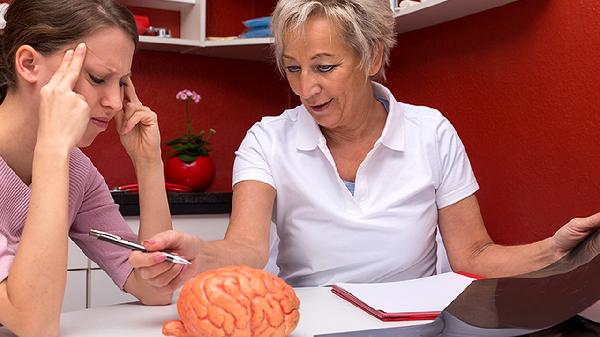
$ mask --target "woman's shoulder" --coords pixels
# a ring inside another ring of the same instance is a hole
[[[396,102],[396,107],[402,110],[406,118],[421,119],[445,119],[442,113],[437,109],[432,107],[421,105],[415,105],[407,103],[400,102]]]
[[[88,172],[93,165],[89,157],[83,153],[81,149],[75,147],[71,152],[69,164],[71,172]]]
[[[440,110],[427,106],[397,102],[396,108],[403,112],[402,113],[406,122],[405,124],[408,125],[418,126],[420,128],[428,128],[437,129],[451,126],[450,122],[443,114]]]
[[[98,180],[103,180],[100,174],[88,156],[82,152],[80,148],[76,148],[72,150],[69,164],[70,186],[79,186],[83,187],[92,183]]]
[[[285,133],[295,125],[298,120],[300,115],[304,108],[301,106],[297,106],[297,107],[285,110],[280,115],[274,116],[266,116],[262,117],[260,121],[255,123],[249,130],[251,132],[258,132],[274,134],[281,133]]]
[[[260,121],[256,124],[272,125],[275,126],[280,125],[284,125],[287,123],[291,123],[296,122],[300,113],[304,108],[300,105],[294,108],[284,110],[280,115],[272,116],[266,116],[262,117]]]

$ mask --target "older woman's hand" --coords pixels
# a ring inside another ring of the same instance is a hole
[[[125,95],[123,105],[123,110],[115,116],[116,125],[123,145],[132,160],[136,163],[142,161],[155,161],[161,159],[160,144],[160,134],[157,119],[157,115],[149,108],[143,105],[137,96],[132,80],[128,78],[125,88]]]
[[[198,271],[203,263],[199,259],[200,248],[203,241],[192,235],[170,230],[158,234],[142,243],[152,253],[143,253],[136,250],[130,254],[129,261],[137,275],[142,278],[146,282],[160,291],[169,292],[173,292],[178,288],[187,280],[195,275]],[[193,264],[190,265],[175,264],[165,260],[165,256],[158,251],[166,251],[184,257]]]
[[[571,220],[557,231],[552,238],[553,247],[555,247],[558,258],[562,257],[568,253],[587,237],[600,228],[600,212],[585,218],[576,218]]]

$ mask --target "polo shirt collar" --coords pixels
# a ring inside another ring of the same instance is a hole
[[[372,82],[375,97],[379,100],[384,100],[388,102],[388,113],[384,129],[379,140],[384,146],[396,151],[405,151],[405,119],[403,106],[397,102],[391,92],[384,86],[376,82]]]
[[[314,119],[303,105],[298,107],[298,114],[296,138],[296,143],[297,149],[307,151],[314,150],[322,139],[324,140],[324,137],[321,132],[319,127]]]
[[[386,87],[376,82],[372,82],[374,93],[377,98],[388,102],[389,110],[386,120],[386,124],[379,140],[383,145],[393,150],[400,151],[404,151],[404,113],[402,107],[396,101],[394,97]],[[315,149],[319,143],[325,140],[318,125],[303,105],[298,107],[298,114],[296,138],[296,145],[297,149],[307,151]]]

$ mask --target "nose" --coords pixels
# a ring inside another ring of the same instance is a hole
[[[123,88],[119,85],[115,85],[113,86],[107,87],[102,96],[100,102],[101,106],[110,112],[114,113],[122,110],[123,104]]]
[[[321,92],[321,84],[317,75],[310,71],[301,71],[299,78],[299,92],[297,93],[301,99],[307,100]]]

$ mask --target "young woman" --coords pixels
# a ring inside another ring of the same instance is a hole
[[[108,231],[133,240],[142,240],[172,227],[164,184],[157,115],[139,101],[131,79],[131,64],[137,41],[136,27],[131,12],[114,0],[14,0],[5,14],[6,24],[1,36],[0,87],[0,323],[19,336],[52,336],[58,333],[60,312],[65,286],[67,263],[67,242],[69,235],[86,254],[109,274],[118,287],[134,295],[146,304],[170,304],[172,293],[164,288],[159,289],[149,284],[167,283],[181,271],[181,266],[169,263],[161,253],[145,254],[142,264],[153,265],[146,269],[143,276],[128,263],[130,251],[99,241],[87,234],[91,228]],[[90,161],[78,148],[90,145],[98,134],[106,130],[113,117],[124,146],[134,165],[140,188],[140,230],[137,239],[120,214],[102,177]]]

